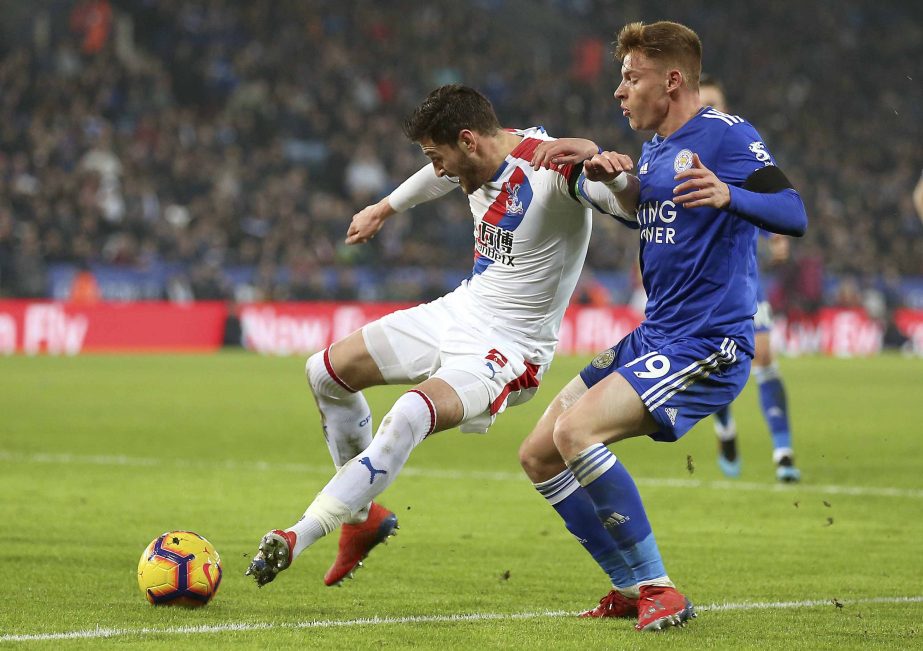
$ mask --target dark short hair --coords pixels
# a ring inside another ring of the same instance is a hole
[[[411,141],[418,142],[422,139],[430,139],[437,145],[442,144],[455,143],[461,130],[466,129],[488,135],[493,135],[501,127],[490,101],[475,89],[459,84],[448,84],[440,87],[430,93],[423,102],[403,123],[403,132]]]

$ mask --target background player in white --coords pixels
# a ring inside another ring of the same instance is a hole
[[[583,162],[586,178],[608,183],[623,208],[636,213],[641,238],[640,267],[648,299],[644,322],[620,342],[600,354],[558,394],[520,450],[520,462],[537,487],[609,575],[614,587],[586,617],[637,617],[637,630],[650,630],[683,623],[695,614],[691,604],[675,587],[666,571],[639,493],[627,469],[606,446],[627,438],[647,435],[657,441],[675,441],[700,420],[730,403],[747,382],[753,350],[757,227],[791,236],[803,234],[807,221],[802,201],[771,157],[756,130],[742,119],[701,105],[697,88],[701,69],[701,41],[686,26],[664,21],[649,25],[627,24],[618,35],[616,57],[622,60],[622,78],[615,95],[632,129],[654,131],[654,137],[643,146],[635,177],[632,158],[618,152],[598,152],[593,142],[568,139],[543,144],[535,153],[534,166]],[[623,562],[620,567],[602,546],[607,534]]]
[[[923,221],[923,173],[922,171],[920,177],[912,193],[912,197],[916,212],[921,221]]]
[[[366,326],[309,358],[305,371],[324,423],[325,436],[338,471],[294,526],[266,533],[247,572],[261,585],[268,583],[309,545],[344,524],[338,558],[324,580],[329,585],[341,580],[372,547],[396,527],[395,515],[371,501],[395,480],[414,447],[430,434],[458,426],[464,431],[485,432],[500,411],[531,398],[554,353],[561,320],[580,273],[590,236],[590,201],[608,203],[612,214],[620,211],[612,196],[601,183],[586,183],[579,164],[533,169],[529,163],[536,147],[549,138],[540,127],[522,131],[502,130],[488,100],[472,88],[452,84],[433,91],[404,124],[404,132],[433,162],[392,193],[399,208],[444,194],[457,185],[467,194],[474,219],[475,258],[472,276],[453,292],[433,302],[391,314]],[[372,439],[370,410],[360,390],[377,384],[417,384],[394,404]],[[380,204],[357,213],[348,230],[347,243],[360,243],[372,238],[395,208]]]
[[[795,465],[787,397],[784,385],[771,346],[772,312],[761,279],[757,273],[757,311],[754,318],[755,332],[754,342],[755,350],[751,374],[757,380],[761,410],[773,442],[773,462],[776,467],[776,476],[779,481],[796,482],[800,480],[800,472]],[[739,477],[741,470],[741,462],[737,442],[737,429],[729,405],[715,413],[715,428],[719,441],[718,464],[723,473],[730,477]],[[726,97],[721,84],[713,78],[704,76],[700,82],[699,95],[703,106],[710,106],[727,114]],[[786,236],[770,233],[767,238],[773,262],[783,262],[788,259],[789,241]]]

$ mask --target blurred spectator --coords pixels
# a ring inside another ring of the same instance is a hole
[[[824,262],[819,250],[811,244],[806,244],[799,252],[793,261],[784,267],[780,274],[779,281],[769,292],[769,299],[774,311],[781,313],[790,313],[801,314],[813,312],[823,304],[825,275]]]
[[[19,235],[18,242],[12,256],[13,295],[22,298],[35,298],[44,296],[46,289],[46,266],[42,256],[38,231],[34,225],[29,223],[23,223],[19,225]]]
[[[69,301],[74,304],[81,305],[91,305],[97,303],[100,298],[100,293],[98,284],[94,275],[88,267],[84,264],[77,272],[72,280],[69,295]]]
[[[848,276],[842,279],[837,288],[834,300],[834,305],[839,308],[850,309],[862,308],[864,305],[863,296],[856,278]]]
[[[225,300],[233,297],[229,284],[223,274],[219,265],[213,262],[207,262],[193,266],[190,282],[192,293],[195,300]]]
[[[584,268],[576,286],[571,301],[572,304],[576,304],[597,307],[606,306],[612,304],[612,296],[608,289],[595,277],[590,269]]]
[[[913,192],[913,201],[916,212],[921,221],[923,224],[923,173],[922,171],[919,180],[918,180]]]
[[[108,0],[80,0],[72,10],[70,16],[70,26],[72,31],[82,36],[81,43],[81,50],[86,54],[95,54],[102,50],[108,39],[111,27],[112,17],[112,11]]]

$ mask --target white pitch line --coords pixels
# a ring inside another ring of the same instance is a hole
[[[163,628],[145,627],[135,629],[123,628],[98,628],[88,630],[54,633],[22,634],[7,634],[0,636],[0,642],[15,642],[84,639],[95,639],[134,636],[204,634],[230,632],[242,632],[277,629],[311,629],[387,625],[472,622],[499,620],[526,620],[530,619],[574,617],[579,613],[563,611],[547,611],[519,613],[476,613],[470,614],[364,618],[345,620],[316,620],[288,623],[234,623]],[[761,610],[776,610],[835,605],[833,599],[780,602],[748,602],[715,604],[695,607],[698,613]],[[836,600],[842,607],[875,604],[923,603],[922,596],[882,597]]]
[[[228,470],[242,470],[272,472],[282,471],[309,474],[332,475],[334,470],[333,466],[318,466],[305,464],[256,461],[185,459],[168,459],[114,455],[82,455],[66,453],[38,453],[26,454],[0,450],[0,461],[33,463],[143,467],[212,468]],[[707,480],[668,478],[641,478],[636,478],[637,485],[659,488],[695,489],[700,488],[724,491],[742,491],[792,493],[813,493],[829,495],[843,495],[923,499],[923,489],[911,489],[892,487],[792,484],[747,482],[732,480]],[[445,469],[422,468],[409,466],[402,470],[402,475],[449,480],[508,481],[522,482],[527,480],[522,473],[498,471],[468,471]]]

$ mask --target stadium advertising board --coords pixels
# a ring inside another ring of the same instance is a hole
[[[232,313],[224,302],[178,304],[165,302],[100,303],[86,306],[60,302],[14,300],[0,302],[0,354],[55,354],[72,355],[84,352],[209,352],[221,348],[229,316],[239,318],[243,347],[266,355],[305,355],[325,347],[368,322],[409,305],[402,303],[262,303],[241,305]],[[884,334],[882,325],[861,310],[826,308],[817,313],[794,320],[777,318],[773,331],[773,345],[780,354],[795,355],[820,353],[842,357],[875,355],[882,350]],[[642,317],[626,306],[596,307],[570,306],[561,325],[558,353],[592,355],[615,343],[637,325]],[[897,327],[909,340],[908,349],[923,356],[923,310],[901,309],[894,314]]]
[[[85,306],[58,302],[0,301],[0,354],[19,352],[31,355],[43,353],[73,355],[84,352],[205,352],[217,350],[221,346],[227,312],[226,306],[220,302],[207,302],[179,304],[161,302],[103,303]]]
[[[242,342],[245,348],[264,354],[280,355],[299,354],[309,354],[326,347],[367,323],[399,309],[412,306],[410,304],[388,303],[348,303],[318,302],[314,303],[273,303],[251,304],[241,306],[239,313],[242,332]]]
[[[773,349],[782,354],[793,355],[823,353],[831,356],[844,357],[867,356],[878,354],[883,348],[883,329],[880,323],[869,317],[863,310],[857,309],[823,308],[816,313],[791,320],[779,317],[774,322],[772,335]]]

